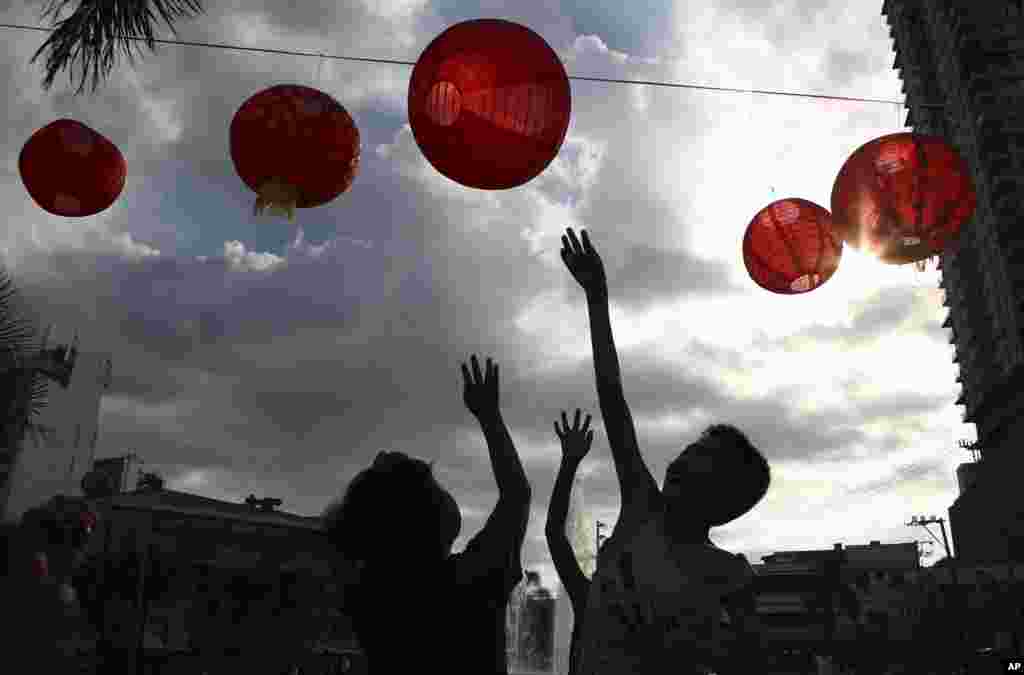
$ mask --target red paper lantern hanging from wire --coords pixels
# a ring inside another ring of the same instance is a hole
[[[828,211],[815,203],[800,198],[788,198],[773,202],[761,210],[748,225],[743,242],[744,263],[752,280],[766,290],[785,295],[805,293],[820,287],[833,275],[840,263],[842,252],[842,241],[832,227],[832,218]]]
[[[880,137],[863,145],[848,158],[836,178],[831,197],[832,214],[838,233],[853,247],[870,251],[887,264],[903,264],[920,261],[940,253],[956,238],[965,222],[972,217],[976,206],[976,194],[968,166],[954,148],[938,137],[905,132]]]
[[[32,199],[43,209],[55,215],[67,217],[85,217],[97,214],[109,208],[122,192],[126,179],[127,168],[125,159],[117,147],[104,136],[82,123],[71,119],[59,119],[36,131],[24,145],[19,156],[19,170],[22,181]]]
[[[463,22],[449,28],[431,42],[418,59],[411,77],[408,96],[409,124],[422,153],[435,169],[452,180],[466,186],[481,189],[508,189],[524,184],[541,173],[559,152],[568,128],[571,106],[569,79],[558,56],[540,36],[524,26],[504,20],[482,19]]]
[[[344,107],[329,95],[315,89],[299,85],[277,85],[257,93],[244,102],[233,118],[230,129],[230,153],[238,175],[249,188],[258,194],[254,209],[257,214],[268,208],[293,220],[295,208],[310,208],[328,203],[350,188],[358,169],[360,158],[360,136],[354,121]]]

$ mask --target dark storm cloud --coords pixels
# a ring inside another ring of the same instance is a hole
[[[668,251],[645,245],[638,245],[630,248],[624,265],[615,271],[614,280],[610,285],[617,301],[639,308],[666,300],[675,300],[695,295],[718,294],[728,292],[732,285],[728,266],[722,262],[701,260],[684,251]]]
[[[910,417],[936,411],[945,407],[950,403],[951,398],[948,393],[930,395],[911,393],[898,394],[891,393],[870,401],[856,401],[854,405],[858,417],[866,421],[878,419],[889,419],[897,421],[902,417]]]
[[[826,52],[825,73],[828,80],[838,87],[846,87],[858,78],[878,72],[881,66],[877,52],[868,52],[845,47],[838,47],[830,46]]]
[[[934,303],[916,288],[906,287],[888,287],[869,296],[859,305],[851,308],[851,320],[849,324],[842,323],[835,325],[815,324],[786,336],[775,342],[782,346],[792,349],[800,348],[809,341],[816,343],[827,343],[834,342],[851,346],[867,343],[895,333],[915,322],[925,324],[919,327],[915,324],[915,330],[924,330],[926,335],[945,342],[948,337],[939,319],[930,318],[921,322],[920,317],[933,317],[935,313]],[[768,346],[763,341],[760,346]]]
[[[860,494],[867,495],[884,493],[893,491],[912,483],[944,481],[949,479],[946,469],[945,462],[935,459],[927,459],[899,466],[887,476],[870,482],[851,491],[852,494]]]

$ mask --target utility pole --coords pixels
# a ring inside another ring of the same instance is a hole
[[[960,616],[960,588],[957,570],[958,562],[954,557],[950,548],[945,526],[945,519],[932,515],[927,517],[923,516],[915,516],[905,525],[921,527],[938,543],[942,544],[945,550],[950,570],[953,589],[950,599],[954,602],[955,617]],[[941,527],[942,541],[941,543],[927,527],[931,524],[937,524]],[[962,631],[957,631],[958,637],[962,639]]]
[[[602,530],[608,526],[605,523],[597,519],[595,525],[596,531],[596,549],[595,554],[599,552],[601,548],[603,541],[608,538],[602,534]]]

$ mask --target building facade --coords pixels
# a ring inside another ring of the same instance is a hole
[[[303,673],[327,674],[366,672],[351,623],[342,612],[344,592],[326,540],[317,519],[277,511],[272,500],[253,500],[239,504],[153,487],[142,488],[93,501],[101,522],[90,544],[92,582],[99,595],[100,658],[125,660],[125,667],[141,654],[164,674],[208,672],[283,672],[300,665]]]
[[[907,124],[917,132],[941,136],[957,149],[969,166],[978,196],[976,214],[964,227],[957,244],[941,256],[942,285],[949,313],[943,325],[950,329],[962,391],[957,402],[965,406],[964,421],[975,425],[982,454],[976,482],[959,496],[949,513],[956,554],[968,562],[1024,557],[1024,494],[1008,480],[1024,466],[1024,276],[1024,235],[1019,228],[1024,190],[1024,12],[1019,2],[976,2],[968,0],[884,0],[882,11],[890,26],[908,110]]]
[[[4,517],[15,521],[27,510],[42,503],[59,494],[79,495],[81,478],[91,469],[99,440],[101,399],[110,385],[112,374],[112,362],[106,355],[82,353],[78,357],[67,388],[51,382],[48,387],[48,402],[35,422],[48,430],[42,436],[28,435],[22,439],[20,448],[14,453]]]
[[[921,569],[916,543],[889,544],[873,541],[866,545],[835,545],[832,549],[777,552],[762,558],[762,564],[754,565],[756,608],[767,646],[833,651],[837,644],[855,644],[859,636],[858,625],[863,623],[865,610],[873,610],[876,603],[891,619],[888,624],[890,640],[907,642],[912,636],[907,608],[910,600],[888,590],[911,580]]]

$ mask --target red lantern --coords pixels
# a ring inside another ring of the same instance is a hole
[[[958,153],[941,138],[911,133],[899,133],[880,137],[862,146],[849,157],[838,174],[832,191],[831,206],[836,227],[845,241],[856,248],[870,251],[888,264],[904,264],[923,260],[939,253],[956,238],[963,224],[974,214],[976,195],[968,167]]]
[[[522,185],[540,174],[557,155],[567,132],[571,106],[569,79],[557,55],[539,35],[524,26],[503,20],[485,19],[462,22],[446,30],[426,47],[415,65],[409,86],[408,107],[410,126],[421,151],[435,169],[457,183],[480,189],[506,189]]]
[[[37,552],[33,557],[32,562],[32,568],[33,576],[41,579],[49,576],[49,563],[47,555],[41,552]]]
[[[122,192],[126,179],[126,161],[116,146],[102,135],[84,124],[70,119],[60,119],[36,131],[23,146],[19,158],[19,170],[23,183],[32,199],[42,208],[51,214],[68,217],[85,217],[97,214],[109,208]]]
[[[780,294],[799,294],[813,290],[826,282],[838,268],[842,252],[842,241],[832,227],[832,217],[826,209],[809,201],[796,198],[788,198],[773,202],[758,213],[747,227],[743,243],[744,262],[750,276],[762,288]]]
[[[360,155],[359,132],[348,112],[335,99],[320,91],[300,85],[278,85],[259,92],[244,102],[233,118],[230,129],[230,153],[237,172],[246,185],[259,195],[254,210],[257,214],[268,208],[294,219],[294,208],[310,208],[330,202],[350,187],[358,170]]]

